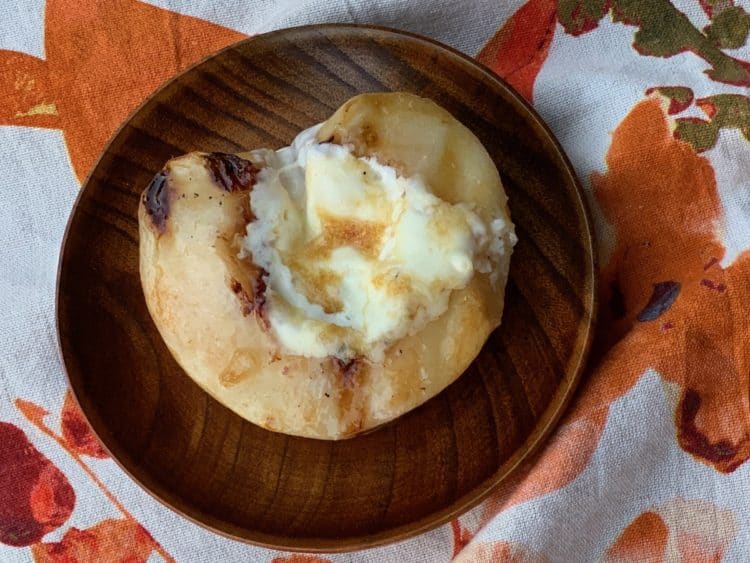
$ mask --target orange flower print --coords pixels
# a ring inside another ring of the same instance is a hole
[[[677,498],[662,506],[656,507],[641,514],[630,523],[617,538],[606,552],[602,559],[604,563],[659,563],[665,561],[700,562],[719,562],[737,534],[737,524],[735,515],[730,511],[701,500]]]
[[[715,233],[721,228],[721,207],[711,164],[688,144],[673,137],[662,100],[654,96],[638,103],[615,130],[607,157],[607,173],[592,175],[593,192],[615,233],[616,245],[601,272],[601,309],[591,373],[584,379],[583,387],[550,442],[484,503],[481,521],[486,522],[499,511],[557,490],[576,478],[587,465],[596,448],[612,402],[626,393],[650,367],[682,388],[675,415],[676,437],[680,446],[698,460],[722,472],[732,472],[750,457],[749,350],[743,336],[750,333],[750,255],[747,251],[725,268],[720,264],[725,252]]]
[[[549,559],[544,556],[534,552],[524,545],[514,542],[497,541],[493,542],[473,542],[468,546],[454,559],[454,563],[482,563],[486,562],[501,563],[548,563]]]
[[[639,516],[625,529],[606,553],[603,561],[622,562],[661,563],[664,559],[669,533],[667,526],[659,515],[648,510]]]
[[[21,429],[10,423],[0,422],[0,543],[17,547],[31,545],[40,540],[44,535],[61,526],[71,514],[75,503],[75,494],[65,475],[48,459],[40,453],[28,439]]]
[[[568,423],[581,419],[598,420],[613,401],[627,392],[647,368],[654,368],[665,378],[683,387],[675,418],[678,444],[697,458],[723,472],[731,472],[748,458],[750,450],[750,407],[748,403],[748,378],[741,376],[750,370],[750,360],[743,336],[750,328],[748,310],[750,287],[750,253],[744,253],[725,269],[719,264],[725,252],[715,233],[720,226],[721,212],[714,174],[707,158],[697,155],[691,146],[674,138],[659,98],[650,98],[638,103],[616,129],[607,157],[608,172],[591,177],[595,195],[604,214],[615,232],[616,245],[601,273],[601,309],[592,372],[564,421]]]
[[[486,524],[496,514],[511,507],[534,499],[564,487],[581,473],[588,463],[595,450],[606,421],[606,411],[601,411],[599,415],[580,419],[561,426],[550,439],[542,450],[536,453],[499,485],[498,489],[483,503],[481,521]]]
[[[221,48],[243,38],[242,34],[199,19],[167,11],[136,0],[47,0],[45,11],[45,61],[20,53],[0,50],[0,124],[62,129],[72,164],[79,179],[86,175],[106,142],[131,111],[157,87],[182,69]]]
[[[556,23],[556,0],[530,0],[512,15],[488,42],[477,56],[478,60],[490,68],[518,91],[527,101],[532,101],[534,84],[536,77],[545,61],[554,35]]]
[[[165,561],[170,562],[174,561],[171,555],[158,543],[104,484],[85,461],[84,456],[99,458],[108,457],[92,433],[68,390],[61,414],[62,433],[55,432],[43,419],[50,414],[44,408],[30,401],[15,399],[15,405],[24,417],[40,431],[66,451],[121,514],[123,518],[105,520],[86,530],[72,528],[66,532],[60,542],[38,543],[44,534],[63,523],[71,513],[75,496],[64,476],[58,471],[52,487],[45,480],[39,479],[43,486],[35,488],[31,496],[31,504],[34,509],[36,522],[48,522],[53,514],[59,520],[53,528],[39,530],[30,541],[19,545],[31,545],[34,556],[37,561],[61,563],[93,563],[104,560],[123,561],[130,563],[145,562],[153,551]],[[67,497],[59,492],[61,478],[72,495],[69,506],[58,499]],[[11,509],[10,525],[16,527],[25,520],[12,515],[19,509]],[[0,527],[2,524],[2,499],[0,495]],[[50,466],[45,471],[57,470],[48,462]],[[46,519],[40,518],[37,514],[46,515]],[[20,503],[16,500],[16,506],[26,506]],[[0,480],[3,473],[0,464]],[[0,434],[0,444],[4,443]],[[20,480],[27,479],[25,474]]]
[[[682,142],[666,114],[677,114],[693,102],[693,92],[684,87],[662,86],[649,89],[650,98],[636,105],[614,132],[607,158],[608,172],[591,177],[595,196],[604,215],[615,231],[616,245],[601,274],[602,310],[592,363],[595,368],[565,421],[569,423],[586,418],[600,428],[611,402],[625,393],[648,368],[654,368],[665,378],[683,386],[676,418],[678,444],[697,458],[723,472],[731,472],[750,457],[750,356],[742,335],[749,333],[750,253],[743,254],[726,268],[720,264],[725,251],[716,234],[723,217],[711,162],[695,153],[701,145],[693,137]],[[659,21],[656,12],[647,10],[645,3],[596,3],[529,0],[506,22],[477,57],[513,84],[527,99],[531,99],[534,81],[546,58],[557,20],[573,36],[588,32],[609,12],[615,20],[644,29],[659,30],[651,47],[680,37],[679,45],[689,48],[693,40],[702,44],[691,51],[715,64],[708,76],[720,82],[741,82],[749,63],[732,59],[705,42],[685,17]],[[583,453],[573,455],[565,477],[549,479],[557,470],[536,469],[513,500],[502,490],[494,496],[494,508],[551,491],[571,480],[587,463],[593,448],[583,448]],[[662,2],[665,13],[679,14],[671,4]],[[655,55],[636,41],[635,48],[644,54]],[[714,130],[729,124],[722,122],[709,124]],[[722,11],[710,9],[710,18]],[[660,56],[677,54],[666,50]]]
[[[450,522],[453,538],[453,557],[456,557],[469,543],[473,537],[473,533],[462,525],[460,519],[456,518]]]
[[[75,401],[70,390],[67,390],[62,410],[62,433],[65,440],[71,448],[81,454],[88,455],[97,458],[107,458],[108,455],[91,430],[83,414]]]
[[[73,527],[66,532],[61,541],[57,542],[36,544],[32,548],[33,559],[38,563],[95,563],[103,561],[114,561],[132,563],[145,563],[155,548],[154,541],[145,529],[136,522],[129,520],[107,519],[84,531]]]
[[[653,368],[667,380],[680,384],[683,389],[676,416],[679,445],[699,459],[723,472],[731,472],[750,457],[750,415],[749,392],[750,350],[744,338],[750,328],[750,253],[743,254],[726,268],[719,264],[725,252],[715,233],[721,226],[721,210],[714,173],[708,160],[696,154],[692,146],[673,138],[659,99],[652,98],[639,103],[615,131],[607,157],[608,173],[592,177],[595,196],[616,234],[616,247],[601,274],[602,307],[598,348],[602,360],[577,409],[579,413],[612,400],[626,391],[647,368]]]

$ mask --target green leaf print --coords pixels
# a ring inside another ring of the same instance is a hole
[[[750,87],[750,63],[736,59],[724,53],[721,49],[745,43],[750,25],[750,17],[744,10],[725,3],[715,2],[703,5],[714,17],[712,24],[704,32],[694,26],[687,17],[668,0],[560,0],[558,7],[558,19],[568,33],[578,35],[594,29],[606,10],[610,10],[613,22],[638,27],[634,37],[633,47],[641,54],[648,56],[669,57],[686,52],[693,52],[712,66],[705,73],[714,81]]]
[[[557,11],[559,23],[564,27],[566,32],[575,36],[582,34],[593,29],[597,26],[600,19],[605,15],[609,8],[609,0],[559,0]]]
[[[697,118],[680,118],[676,120],[676,128],[674,132],[675,137],[691,144],[696,152],[703,152],[715,146],[718,136],[718,129],[712,125],[709,121]]]
[[[697,152],[702,152],[715,146],[720,130],[727,128],[739,129],[746,139],[750,140],[750,98],[739,94],[720,94],[696,100],[696,105],[702,109],[707,116],[708,120],[693,118],[677,118],[674,136],[691,144]]]
[[[689,88],[680,86],[659,86],[661,87],[650,88],[646,91],[646,95],[650,95],[655,92],[669,100],[670,104],[667,112],[671,115],[681,112],[688,108],[693,101],[694,97],[693,91]]]
[[[710,41],[719,48],[734,49],[739,48],[745,45],[750,27],[750,16],[742,7],[734,6],[726,9],[716,14],[710,25],[704,28],[704,32]]]

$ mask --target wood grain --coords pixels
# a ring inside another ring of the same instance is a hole
[[[423,38],[383,29],[343,25],[319,25],[274,32],[232,46],[177,77],[143,104],[112,140],[84,186],[69,224],[61,258],[58,286],[58,328],[62,354],[73,391],[97,435],[119,464],[153,495],[187,517],[221,533],[255,543],[291,550],[334,551],[358,549],[401,539],[437,526],[476,504],[533,450],[551,429],[572,394],[588,350],[595,305],[595,261],[589,221],[582,195],[569,163],[549,131],[527,104],[494,75],[463,55]],[[278,147],[288,144],[299,130],[322,121],[351,96],[366,91],[407,91],[430,97],[470,128],[487,148],[502,174],[519,239],[512,261],[503,323],[465,374],[437,397],[388,425],[349,441],[329,442],[290,437],[269,432],[242,420],[202,392],[173,361],[148,315],[138,278],[137,209],[140,193],[168,158],[193,150],[233,152],[252,147]]]

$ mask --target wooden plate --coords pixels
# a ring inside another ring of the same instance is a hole
[[[385,29],[344,25],[322,25],[283,30],[249,39],[220,52],[174,79],[145,102],[112,139],[82,190],[66,233],[58,279],[58,328],[62,354],[73,391],[97,435],[126,472],[161,501],[191,519],[221,533],[258,544],[291,550],[340,551],[363,548],[406,538],[450,520],[479,502],[542,441],[551,429],[573,392],[588,350],[595,307],[595,263],[590,221],[578,182],[558,143],[533,110],[501,80],[466,56],[427,39]],[[139,280],[137,207],[140,193],[168,158],[193,150],[234,152],[257,147],[278,147],[288,144],[299,130],[322,121],[351,96],[366,91],[408,91],[434,99],[475,132],[501,170],[519,240],[511,264],[504,319],[469,370],[454,384],[418,409],[373,432],[347,441],[331,442],[291,437],[270,432],[248,423],[209,397],[181,371],[166,349],[146,309]]]

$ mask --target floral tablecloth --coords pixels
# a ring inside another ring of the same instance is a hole
[[[0,561],[247,561],[272,562],[561,561],[750,561],[750,285],[750,17],[747,6],[735,0],[480,0],[476,2],[368,0],[337,1],[177,0],[0,0],[0,340]],[[564,145],[587,191],[600,240],[601,314],[592,361],[579,394],[546,447],[480,506],[441,528],[393,546],[337,556],[292,555],[249,546],[220,537],[186,521],[151,498],[119,470],[94,439],[69,394],[57,352],[54,325],[54,290],[57,258],[65,223],[80,185],[108,138],[134,107],[163,82],[194,61],[250,34],[321,20],[375,23],[422,33],[474,55],[530,99]]]

